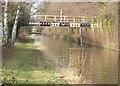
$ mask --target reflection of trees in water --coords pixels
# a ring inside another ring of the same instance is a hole
[[[69,48],[69,58],[68,69],[71,70],[71,73],[69,73],[69,77],[72,77],[71,82],[72,83],[90,83],[90,81],[88,81],[86,77],[83,75],[88,72],[87,71],[85,68],[85,62],[87,57],[87,53],[81,49],[79,48]],[[74,81],[75,80],[77,81]]]
[[[71,83],[89,83],[91,82],[87,80],[91,80],[92,82],[90,83],[117,83],[117,70],[115,66],[114,66],[117,60],[118,54],[118,52],[115,52],[98,48],[90,47],[83,47],[81,50],[81,47],[73,43],[74,44],[70,44],[60,40],[52,39],[48,37],[44,37],[42,42],[40,38],[39,41],[37,41],[44,45],[40,45],[40,47],[44,47],[44,53],[47,57],[48,55],[47,60],[48,58],[51,64],[53,69],[55,69],[56,72],[62,76],[62,78],[64,78]],[[114,70],[115,72],[112,71]]]
[[[50,51],[46,53],[52,52],[51,53],[53,54],[51,56],[49,53],[49,56],[52,62],[56,72],[63,77],[70,83],[76,84],[77,83],[90,83],[90,81],[88,81],[84,75],[85,74],[88,72],[87,68],[85,68],[85,62],[87,57],[87,53],[82,49],[75,47],[70,48],[66,45],[65,47],[64,44],[57,41],[57,44],[55,41],[54,43],[54,47],[49,45],[53,45],[53,44],[50,43],[52,42],[47,43],[49,42],[45,42],[45,44],[48,43]],[[62,46],[57,46],[60,44]]]

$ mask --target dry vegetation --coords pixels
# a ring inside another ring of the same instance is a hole
[[[115,50],[118,50],[118,3],[101,3],[103,2],[99,3],[87,2],[88,3],[78,2],[46,2],[48,3],[44,3],[43,8],[43,14],[47,14],[60,15],[60,9],[63,9],[63,15],[74,16],[80,16],[93,17],[97,16],[95,17],[99,18],[98,22],[102,22],[102,27],[90,29],[86,31],[83,32],[83,34],[84,42],[89,44],[98,46],[108,48]],[[55,32],[56,34],[56,31]]]

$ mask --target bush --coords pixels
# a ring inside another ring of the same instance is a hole
[[[112,18],[110,14],[109,15],[105,15],[103,21],[103,28],[105,32],[110,32],[111,31],[112,23],[111,18]]]

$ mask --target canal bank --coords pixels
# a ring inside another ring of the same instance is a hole
[[[75,42],[76,42],[80,44],[80,46],[82,41],[82,44],[91,45],[89,46],[94,46],[102,48],[109,49],[115,51],[119,51],[118,41],[119,41],[118,35],[118,31],[116,28],[116,31],[114,31],[114,35],[112,35],[113,33],[111,32],[104,32],[104,29],[100,28],[102,27],[96,28],[82,28],[82,30],[80,33],[80,28],[76,28],[62,27],[52,27],[48,28],[46,27],[42,30],[42,34],[48,36],[53,37],[51,38],[62,39],[66,41]]]
[[[21,43],[17,42],[14,47],[6,49],[3,49],[3,73],[4,81],[8,83],[8,82],[13,83],[37,84],[64,84],[68,83],[73,84],[116,84],[118,83],[118,57],[119,53],[114,51],[109,50],[95,47],[91,46],[83,45],[83,47],[80,46],[75,43],[64,41],[60,39],[54,39],[50,37],[37,34],[32,34],[31,36],[34,40],[34,44],[32,43]]]

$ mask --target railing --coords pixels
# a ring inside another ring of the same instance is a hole
[[[44,21],[55,22],[83,22],[87,21],[96,22],[97,20],[97,23],[99,19],[100,20],[99,18],[95,16],[93,17],[77,16],[73,16],[61,15],[63,16],[59,15],[34,15],[34,19],[37,21],[38,20]]]

